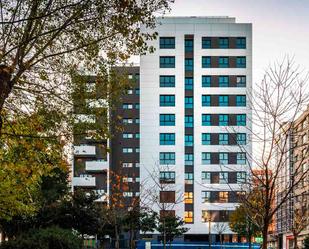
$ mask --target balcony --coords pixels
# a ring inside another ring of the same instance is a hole
[[[100,189],[96,190],[94,190],[97,195],[98,193],[99,197],[97,200],[94,201],[99,202],[107,202],[108,200],[108,196],[106,192],[104,191],[106,190]]]
[[[81,145],[79,146],[74,146],[74,155],[79,156],[95,156],[96,154],[96,148],[95,146],[87,145]]]
[[[109,168],[109,162],[107,161],[103,161],[104,160],[100,161],[87,161],[85,162],[86,166],[86,171],[107,171]]]
[[[73,186],[76,187],[95,187],[96,185],[96,178],[92,176],[81,176],[77,177],[73,177]]]

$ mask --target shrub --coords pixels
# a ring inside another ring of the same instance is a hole
[[[30,232],[25,233],[13,240],[11,240],[0,245],[0,249],[60,249],[82,249],[82,239],[77,236],[78,235],[73,234],[71,230],[62,229],[57,227],[50,227],[52,228],[39,229],[35,229],[28,231]]]

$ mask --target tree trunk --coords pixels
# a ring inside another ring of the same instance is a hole
[[[252,237],[250,233],[247,237],[249,245],[248,243],[248,249],[251,249],[252,248],[252,244],[251,239]]]
[[[119,234],[118,227],[116,224],[115,229],[115,248],[118,249],[120,248],[119,241]]]
[[[219,237],[220,235],[220,249],[222,249],[222,234],[220,233]]]
[[[164,217],[163,224],[163,231],[164,229],[163,238],[163,248],[166,249],[166,230],[165,223],[165,219]]]
[[[293,244],[294,248],[294,249],[298,249],[297,241],[298,235],[294,234],[296,235],[293,235],[293,239],[294,245]]]
[[[8,66],[4,65],[0,65],[0,136],[3,124],[3,119],[1,115],[1,114],[5,100],[6,100],[11,92],[13,87],[13,83],[11,80],[12,71],[11,70]]]
[[[268,228],[268,224],[267,226],[265,225],[264,225],[262,233],[262,240],[263,238],[262,245],[262,249],[267,249],[267,244]]]

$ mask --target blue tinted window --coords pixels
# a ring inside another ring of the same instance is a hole
[[[188,90],[192,90],[193,88],[193,78],[191,77],[186,77],[185,80],[185,89]]]
[[[246,126],[246,114],[237,114],[236,117],[236,125],[239,126]]]
[[[175,76],[167,75],[161,75],[160,78],[160,87],[175,87]]]
[[[160,37],[160,49],[174,49],[175,47],[175,37]]]
[[[202,76],[202,87],[211,87],[211,76]]]
[[[185,135],[185,146],[193,146],[193,135]]]
[[[236,60],[236,67],[239,68],[246,68],[246,57],[237,57]]]
[[[220,133],[219,136],[219,144],[222,145],[228,145],[228,134],[226,133]]]
[[[202,126],[211,126],[211,114],[202,114]]]
[[[202,106],[211,106],[211,96],[209,95],[202,95]]]
[[[185,52],[193,52],[193,40],[185,40]]]
[[[237,133],[237,144],[240,145],[245,145],[246,143],[246,133]]]
[[[219,38],[219,48],[229,48],[229,39],[227,38]]]
[[[203,152],[202,155],[202,164],[205,164],[203,165],[207,164],[211,164],[211,153],[207,152]]]
[[[193,59],[185,59],[185,71],[193,71]]]
[[[202,133],[202,145],[210,145],[211,143],[211,134],[209,133]]]
[[[175,106],[175,95],[160,95],[160,106]]]
[[[193,97],[185,97],[185,108],[193,108]]]
[[[175,145],[175,133],[160,133],[160,145]]]
[[[227,95],[219,95],[219,106],[228,106],[229,104],[229,96]]]
[[[226,164],[224,165],[228,164],[228,153],[224,153],[220,152],[219,155],[219,163],[222,164]]]
[[[194,163],[194,158],[193,154],[185,154],[185,165],[192,166]]]
[[[185,118],[185,127],[188,128],[192,128],[194,124],[193,117],[192,115],[186,115]]]
[[[236,81],[237,88],[238,87],[246,87],[246,76],[237,76]]]
[[[175,153],[173,152],[160,152],[160,164],[162,165],[166,164],[167,165],[175,165]]]
[[[175,57],[173,56],[160,56],[160,68],[175,68]]]
[[[237,154],[237,164],[242,164],[242,165],[246,164],[246,153],[242,152],[238,153]]]
[[[228,114],[219,114],[219,126],[228,126],[229,121],[229,117]]]
[[[175,114],[160,114],[160,126],[175,126]]]
[[[246,95],[237,95],[236,98],[236,106],[246,106]]]
[[[236,40],[236,48],[238,48],[245,49],[246,47],[246,37],[237,37]]]
[[[211,38],[209,37],[202,37],[202,49],[207,49],[211,48]]]
[[[229,66],[229,58],[227,57],[219,57],[219,68],[228,68]]]
[[[229,85],[229,76],[219,76],[219,87],[228,87]]]
[[[202,59],[202,68],[210,68],[211,66],[211,57],[209,56],[203,56]]]

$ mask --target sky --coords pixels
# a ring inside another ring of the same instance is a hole
[[[309,0],[175,0],[175,3],[171,5],[172,11],[166,16],[228,16],[236,18],[236,22],[245,23],[252,23],[253,27],[253,83],[256,84],[261,81],[265,71],[269,65],[277,61],[281,61],[285,56],[294,57],[295,64],[299,65],[302,70],[309,71]]]

